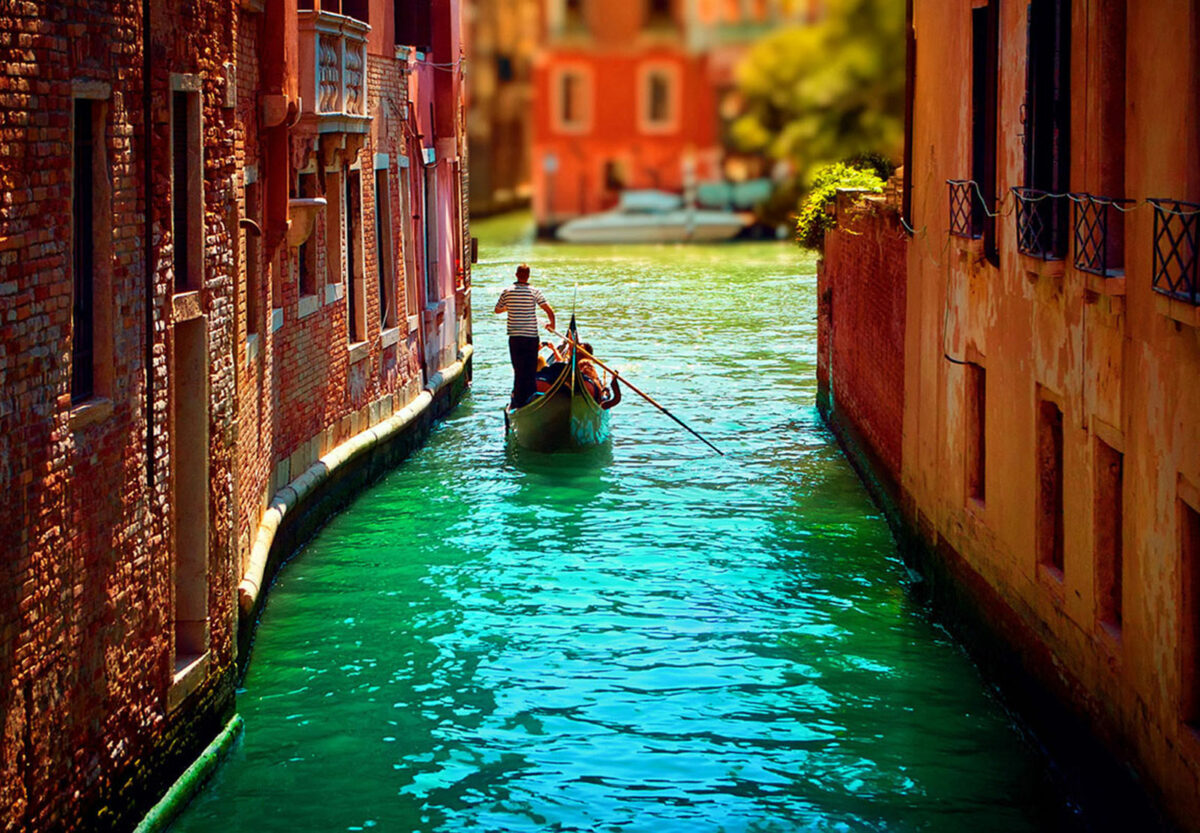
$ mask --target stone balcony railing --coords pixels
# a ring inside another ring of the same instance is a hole
[[[300,45],[300,77],[302,105],[301,120],[315,127],[317,133],[365,133],[369,130],[370,118],[366,95],[366,39],[371,27],[366,23],[351,17],[327,12],[302,10],[298,14]]]

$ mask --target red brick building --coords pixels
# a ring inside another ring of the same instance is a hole
[[[248,634],[271,566],[377,467],[398,460],[469,376],[469,271],[457,0],[297,2],[293,0],[190,0],[175,2],[82,2],[17,4],[0,9],[0,53],[7,68],[0,120],[0,475],[9,506],[0,517],[0,827],[7,831],[129,828],[232,715],[239,646]]]

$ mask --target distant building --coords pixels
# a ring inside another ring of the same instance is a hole
[[[1181,829],[1200,829],[1200,454],[1200,72],[1200,3],[977,0],[973,3],[915,0],[910,48],[911,135],[904,202],[869,201],[855,209],[843,197],[821,275],[821,374],[826,408],[889,494],[897,518],[921,545],[931,586],[986,637],[1016,679],[1026,705],[1048,692],[1070,712],[1050,710],[1049,735],[1080,726],[1132,768]]]
[[[468,131],[471,176],[470,191],[472,216],[481,216],[528,205],[531,197],[530,175],[532,80],[534,56],[539,46],[540,0],[469,0],[464,5],[466,28]]]
[[[573,217],[613,207],[621,190],[652,188],[683,192],[700,183],[725,180],[727,172],[739,178],[763,174],[762,163],[725,168],[725,130],[740,110],[733,88],[735,64],[754,40],[781,24],[810,22],[820,9],[816,0],[644,0],[609,4],[598,0],[542,0],[544,44],[534,70],[532,171],[535,215],[543,231]]]
[[[233,715],[238,662],[274,564],[354,485],[418,440],[433,414],[448,406],[469,374],[469,269],[457,0],[282,0],[199,0],[189,3],[75,0],[13,7],[0,20],[0,54],[7,69],[0,113],[6,136],[0,153],[0,472],[0,825],[10,831],[129,829]]]

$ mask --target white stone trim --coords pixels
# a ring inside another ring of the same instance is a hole
[[[247,615],[253,610],[261,593],[272,543],[283,519],[302,499],[332,477],[362,453],[386,441],[409,426],[429,408],[437,392],[460,376],[473,355],[473,346],[468,344],[461,350],[457,361],[433,374],[422,391],[413,401],[389,418],[349,439],[320,458],[304,472],[278,491],[263,514],[258,526],[247,567],[238,588],[239,605],[242,615]]]

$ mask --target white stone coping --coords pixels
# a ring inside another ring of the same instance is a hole
[[[247,568],[238,588],[239,606],[243,616],[253,610],[261,593],[272,544],[283,518],[304,498],[361,453],[389,439],[409,426],[430,406],[436,393],[443,387],[459,377],[473,354],[473,346],[468,344],[460,351],[457,361],[434,374],[418,397],[391,417],[349,439],[323,456],[303,473],[277,492],[260,520]]]

